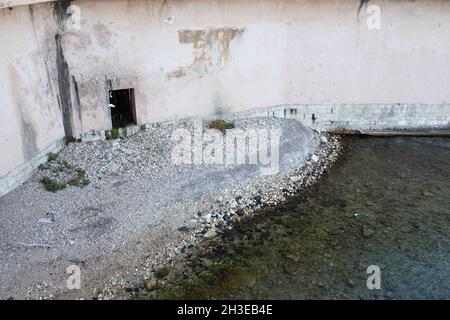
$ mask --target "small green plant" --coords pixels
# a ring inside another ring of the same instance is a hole
[[[83,179],[86,177],[86,171],[83,169],[79,168],[78,170],[77,168],[78,178]]]
[[[52,172],[56,174],[67,171],[71,169],[71,165],[66,161],[59,161],[58,164],[58,166],[52,168]]]
[[[223,133],[225,133],[226,130],[235,128],[235,124],[232,122],[228,122],[224,120],[220,119],[221,120],[215,120],[210,123],[209,126],[210,129],[216,129],[222,132]]]
[[[236,127],[234,123],[232,122],[225,122],[225,128],[226,130],[230,129],[234,129]]]
[[[86,175],[86,171],[83,169],[80,168],[76,171],[78,172],[77,177],[77,178],[79,181],[79,186],[84,187],[88,185],[89,185],[90,181],[87,179]]]
[[[113,140],[114,138],[114,140],[122,138],[122,136],[120,132],[119,128],[114,127],[111,131],[111,136]]]
[[[85,187],[90,184],[90,180],[86,179],[84,179],[80,181],[80,185],[82,188]]]
[[[62,160],[61,166],[67,169],[71,169],[71,166],[69,162],[65,160],[63,162]]]
[[[78,178],[74,178],[72,179],[71,179],[67,181],[67,185],[72,186],[79,186],[80,184],[80,182]]]
[[[66,184],[62,183],[59,183],[53,180],[46,176],[41,179],[41,182],[44,186],[47,191],[56,192],[65,188],[66,188]]]
[[[90,184],[90,182],[86,177],[86,171],[83,169],[79,168],[75,171],[77,171],[77,176],[67,181],[67,185],[72,186],[84,187]]]
[[[47,154],[47,159],[49,162],[54,161],[57,159],[58,156],[59,155],[51,152]]]

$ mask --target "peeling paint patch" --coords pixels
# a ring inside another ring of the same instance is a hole
[[[188,66],[180,68],[168,74],[169,79],[174,78],[181,78],[188,77],[196,79],[201,78],[206,75],[216,73],[222,69],[229,60],[230,42],[237,37],[239,37],[243,34],[244,29],[228,27],[226,28],[221,28],[202,30],[182,30],[178,31],[179,42],[182,44],[192,44],[194,49],[194,60],[192,64]]]

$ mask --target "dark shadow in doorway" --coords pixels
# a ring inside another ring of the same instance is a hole
[[[109,101],[111,105],[111,110],[112,128],[120,128],[128,126],[128,125],[137,124],[135,106],[134,89],[122,89],[118,90],[111,90],[109,93]]]

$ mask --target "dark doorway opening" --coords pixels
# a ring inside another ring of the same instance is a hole
[[[111,90],[109,93],[109,101],[111,105],[111,112],[112,124],[113,128],[119,128],[129,126],[127,125],[137,124],[135,106],[134,89],[123,89],[119,90]]]

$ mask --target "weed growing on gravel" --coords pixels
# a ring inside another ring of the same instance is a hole
[[[47,159],[49,162],[54,161],[58,158],[58,154],[56,154],[51,152],[47,154]]]
[[[54,192],[54,193],[65,188],[66,188],[66,184],[62,183],[59,183],[53,180],[46,176],[41,179],[41,182],[44,186],[47,191]]]
[[[77,186],[82,188],[90,184],[90,182],[86,177],[86,171],[83,169],[79,168],[75,171],[77,171],[77,176],[67,181],[67,184],[71,186]]]
[[[90,182],[88,178],[85,170],[81,168],[74,168],[69,162],[65,160],[61,161],[55,161],[57,155],[53,154],[49,154],[48,158],[52,161],[39,166],[39,171],[48,170],[52,173],[49,178],[49,176],[44,176],[40,181],[44,186],[47,191],[56,192],[65,188],[67,185],[72,186],[77,186],[82,188],[90,184]]]
[[[69,179],[67,182],[68,185],[71,186],[79,186],[80,182],[78,178],[72,178],[74,179]]]
[[[114,140],[122,138],[122,136],[120,132],[119,128],[112,128],[111,132],[111,136]]]
[[[90,182],[87,178],[86,175],[86,171],[83,169],[79,168],[78,170],[77,168],[78,175],[77,173],[77,178],[79,181],[79,186],[83,187],[87,186]]]
[[[71,166],[69,162],[65,160],[63,162],[62,160],[61,166],[65,168],[66,169],[71,169]]]
[[[71,165],[65,160],[61,162],[61,161],[58,162],[58,166],[53,168],[52,171],[54,173],[58,173],[65,172],[71,169]]]
[[[221,120],[215,120],[210,123],[209,126],[210,129],[216,129],[222,132],[223,133],[225,133],[226,130],[235,128],[235,124],[232,122],[228,122],[224,120],[220,119]]]

